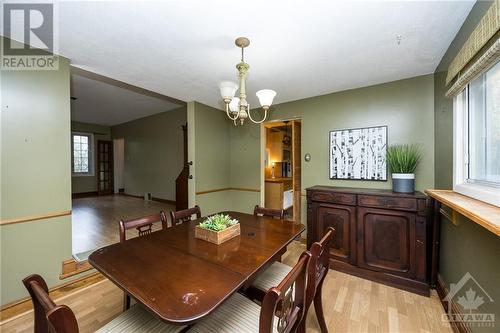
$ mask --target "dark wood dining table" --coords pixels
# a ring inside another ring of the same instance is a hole
[[[286,250],[287,245],[303,232],[305,228],[302,224],[290,221],[274,219],[236,212],[222,212],[240,221],[241,235],[218,245],[194,237],[194,229],[204,218],[191,221],[141,237],[133,238],[123,243],[118,243],[98,249],[90,255],[89,262],[100,272],[124,291],[165,322],[173,324],[192,324],[212,312],[225,300],[239,289],[248,287],[258,274],[280,257]]]

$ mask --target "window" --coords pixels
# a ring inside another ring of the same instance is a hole
[[[93,135],[85,133],[72,133],[72,169],[73,175],[78,176],[93,176],[93,156],[92,152]]]
[[[454,190],[458,192],[495,205],[500,206],[500,61],[483,74],[469,83],[465,89],[454,99],[454,144],[455,148],[454,157]]]

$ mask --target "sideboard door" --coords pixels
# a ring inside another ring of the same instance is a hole
[[[332,241],[330,249],[330,257],[339,260],[353,264],[355,264],[356,260],[356,218],[355,213],[357,207],[331,204],[320,204],[317,208],[317,229],[318,240],[322,238],[326,228],[331,227],[335,228],[335,234]]]
[[[389,273],[411,278],[415,275],[415,229],[415,224],[416,216],[414,213],[399,211],[385,210],[373,208],[358,207],[358,265],[367,269]]]

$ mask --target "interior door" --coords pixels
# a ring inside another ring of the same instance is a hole
[[[301,221],[301,124],[300,120],[293,120],[292,123],[292,161],[293,195],[293,220],[299,222]]]
[[[335,235],[332,240],[332,243],[330,247],[330,257],[353,264],[356,262],[356,217],[355,215],[356,207],[350,206],[330,204],[320,204],[317,208],[317,213],[318,229],[316,233],[318,240],[323,237],[326,228],[331,227],[335,228]]]
[[[391,211],[372,208],[358,207],[358,265],[365,268],[399,275],[409,277],[413,277],[415,268],[415,259],[414,246],[410,245],[415,243],[415,214],[401,211]]]
[[[114,192],[113,187],[113,141],[98,140],[97,145],[97,186],[99,195],[111,194]]]

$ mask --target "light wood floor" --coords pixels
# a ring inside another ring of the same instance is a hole
[[[93,197],[73,199],[72,204],[72,250],[74,254],[90,251],[119,241],[119,234],[118,221],[121,219],[129,219],[159,213],[162,209],[168,216],[170,210],[175,210],[175,206],[164,203],[153,201],[146,201],[142,199],[120,195],[111,195],[107,196]],[[160,224],[158,223],[153,229],[158,229]]]
[[[453,331],[441,322],[441,315],[445,313],[434,290],[430,298],[414,294],[335,271],[331,270],[326,278],[323,289],[323,305],[330,333],[343,332],[404,332],[412,333],[443,332],[450,333]],[[121,312],[122,302],[122,292],[110,282],[105,280],[63,298],[56,300],[56,304],[67,304],[75,313],[82,333],[92,332],[109,321]],[[0,325],[0,331],[6,333],[32,332],[32,312],[20,316]],[[282,261],[292,266],[305,247],[302,243],[294,242],[289,247]],[[307,318],[307,332],[320,332],[312,305]]]
[[[325,280],[323,288],[323,304],[326,321],[330,333],[341,332],[397,332],[414,333],[441,332],[452,333],[452,329],[441,321],[441,315],[445,314],[436,291],[432,290],[431,297],[425,297],[374,282],[336,271],[330,270]],[[305,250],[305,245],[295,242],[288,247],[288,251],[283,258],[283,262],[292,266],[301,252]],[[307,316],[307,332],[319,332],[319,327],[317,323],[314,311],[314,306],[312,306]]]

